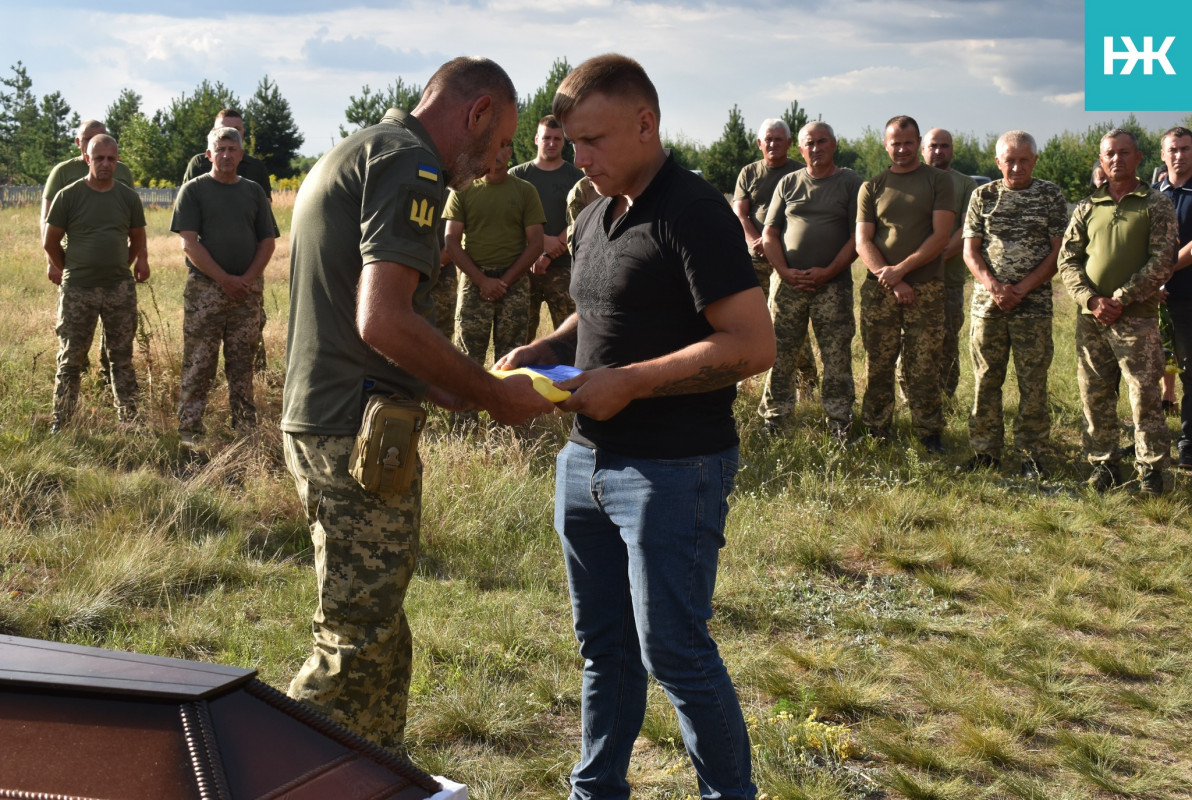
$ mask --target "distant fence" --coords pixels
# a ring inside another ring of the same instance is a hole
[[[43,186],[6,186],[0,186],[0,207],[27,205],[40,205],[42,198]],[[145,206],[172,206],[178,190],[174,188],[136,188]]]

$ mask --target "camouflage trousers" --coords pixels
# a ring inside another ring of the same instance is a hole
[[[252,429],[256,424],[253,383],[254,361],[258,354],[260,341],[261,295],[264,285],[263,277],[258,280],[254,293],[239,300],[232,301],[216,282],[202,274],[188,274],[184,295],[183,356],[178,413],[179,431],[202,433],[202,421],[211,385],[217,371],[221,346],[224,354],[224,370],[228,388],[231,423],[238,430]]]
[[[543,275],[529,274],[529,309],[526,341],[532,341],[537,338],[540,321],[541,305],[546,303],[551,319],[553,329],[557,329],[567,317],[575,311],[575,305],[569,293],[571,274],[570,266],[562,267],[550,266]]]
[[[456,320],[456,346],[464,353],[483,366],[491,339],[494,350],[494,358],[499,358],[515,348],[526,344],[526,323],[529,313],[529,282],[523,277],[510,286],[503,297],[496,301],[488,301],[482,298],[478,287],[471,281],[465,278],[460,280],[458,306]],[[497,277],[501,273],[495,272],[489,277]]]
[[[909,306],[898,305],[893,292],[882,287],[878,281],[867,279],[862,284],[860,316],[862,340],[866,354],[867,383],[862,402],[862,423],[873,432],[887,432],[893,419],[895,400],[895,375],[900,353],[906,381],[906,397],[916,436],[939,435],[943,429],[940,378],[944,320],[944,286],[942,280],[933,280],[914,285],[915,299]]]
[[[431,291],[431,296],[435,311],[435,326],[449,341],[453,339],[455,322],[458,287],[458,270],[452,263],[443,266],[440,272],[439,279]]]
[[[347,472],[354,437],[286,433],[284,442],[287,466],[295,482],[312,534],[318,597],[313,623],[314,649],[289,686],[288,696],[305,703],[381,746],[390,747],[403,742],[412,666],[412,637],[404,608],[404,599],[413,574],[418,553],[421,505],[421,463],[417,467],[409,494],[384,497],[365,492]]]
[[[1090,314],[1078,313],[1076,328],[1078,375],[1085,425],[1082,439],[1088,462],[1095,464],[1119,461],[1118,386],[1123,377],[1127,386],[1135,429],[1135,461],[1139,468],[1164,468],[1170,456],[1170,435],[1162,408],[1160,382],[1165,368],[1157,317],[1121,317],[1112,325],[1103,325]]]
[[[86,367],[97,323],[102,320],[105,337],[103,346],[110,363],[110,379],[118,415],[121,422],[136,419],[139,390],[133,362],[133,347],[138,321],[136,286],[130,275],[130,279],[109,287],[82,287],[60,286],[59,291],[58,322],[56,328],[59,344],[53,403],[53,418],[55,426],[62,426],[72,417],[77,406],[82,372]]]
[[[802,291],[780,280],[771,294],[770,305],[777,343],[777,357],[766,378],[758,413],[766,420],[777,420],[790,414],[796,401],[797,355],[806,348],[809,322],[813,327],[822,362],[821,399],[827,418],[834,429],[847,429],[851,422],[855,395],[851,347],[856,327],[851,283],[827,283],[813,293]]]
[[[1003,391],[1009,361],[1012,353],[1019,394],[1018,411],[1013,424],[1014,444],[1018,450],[1037,459],[1047,450],[1050,433],[1050,415],[1048,403],[1048,374],[1053,356],[1052,319],[1023,317],[1012,315],[987,318],[972,317],[970,332],[970,351],[974,374],[974,399],[969,421],[970,443],[975,453],[1001,458],[1004,444]]]
[[[795,353],[796,378],[795,383],[797,390],[801,393],[811,394],[818,381],[818,375],[815,357],[812,349],[811,338],[804,335],[804,344]],[[777,288],[784,283],[775,272],[767,260],[754,258],[752,263],[759,282],[763,290],[771,301]]]
[[[945,286],[943,352],[941,368],[941,390],[949,397],[955,396],[960,376],[960,363],[959,340],[965,317],[964,284],[956,286]]]

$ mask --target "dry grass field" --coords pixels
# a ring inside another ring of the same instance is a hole
[[[713,626],[751,721],[757,784],[767,798],[1021,798],[1025,800],[1192,797],[1192,524],[1188,478],[1173,475],[1174,490],[1161,499],[1089,494],[1082,486],[1071,305],[1057,288],[1057,356],[1052,372],[1057,477],[1040,485],[1020,480],[1015,469],[957,477],[953,467],[968,457],[966,417],[972,374],[965,363],[958,404],[947,410],[946,457],[919,450],[902,411],[892,447],[860,442],[841,450],[825,432],[814,403],[802,403],[784,436],[766,439],[754,413],[761,385],[749,380],[741,390],[742,464],[722,561]],[[279,197],[276,210],[284,234],[267,274],[269,366],[255,387],[264,425],[252,438],[236,439],[228,426],[222,377],[213,388],[208,449],[198,456],[180,447],[175,423],[184,267],[167,209],[149,213],[152,280],[139,290],[142,323],[136,353],[148,425],[122,433],[94,371],[85,380],[79,422],[58,436],[47,428],[55,355],[55,292],[44,276],[33,208],[0,209],[0,605],[0,632],[252,667],[282,690],[307,652],[314,591],[309,538],[282,461],[278,421],[286,320],[289,201]],[[494,427],[468,439],[450,435],[437,414],[425,450],[427,494],[420,569],[408,598],[416,650],[409,746],[418,765],[467,783],[478,800],[564,797],[578,742],[579,669],[559,548],[551,526],[554,455],[566,434],[566,419],[555,418],[515,432]],[[630,775],[639,799],[688,798],[697,794],[673,715],[662,693],[654,690]]]

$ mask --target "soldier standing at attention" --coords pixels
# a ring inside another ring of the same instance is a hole
[[[862,421],[872,437],[888,439],[894,410],[896,366],[900,353],[908,390],[907,400],[917,439],[929,452],[944,453],[940,381],[944,316],[943,250],[950,237],[955,214],[952,182],[945,173],[919,161],[920,134],[916,120],[905,115],[890,119],[884,129],[884,144],[892,166],[863,184],[859,194],[856,233],[858,253],[869,271],[861,292],[861,328],[867,363],[867,384],[862,403]]]
[[[574,303],[570,296],[571,260],[567,239],[567,198],[570,191],[583,176],[583,172],[562,157],[565,140],[562,127],[552,115],[546,115],[540,120],[534,140],[539,150],[535,159],[509,169],[509,175],[528,181],[537,190],[546,219],[543,230],[543,251],[531,266],[529,280],[530,297],[526,342],[535,338],[539,325],[541,305],[546,303],[555,329],[574,311]]]
[[[240,133],[233,127],[220,127],[209,132],[207,156],[213,167],[210,173],[185,183],[179,192],[170,229],[179,234],[189,271],[184,296],[184,348],[178,414],[180,435],[185,444],[195,445],[203,432],[202,420],[222,343],[232,426],[243,434],[257,425],[253,392],[253,364],[259,344],[264,271],[274,250],[276,228],[268,198],[259,185],[238,175],[237,168],[244,154]]]
[[[996,160],[1004,178],[977,188],[970,201],[963,230],[965,260],[975,280],[971,311],[970,351],[974,375],[974,399],[969,421],[970,442],[975,454],[960,471],[999,467],[1004,443],[1002,392],[1012,352],[1019,393],[1018,411],[1014,424],[1014,445],[1022,453],[1021,476],[1034,480],[1044,477],[1043,458],[1049,442],[1048,372],[1053,357],[1051,277],[1055,274],[1057,257],[1067,218],[1067,206],[1058,185],[1031,177],[1038,159],[1036,142],[1028,132],[1017,130],[1003,133],[996,142]]]
[[[1119,379],[1126,379],[1135,428],[1135,459],[1140,489],[1143,494],[1158,495],[1164,492],[1163,470],[1170,456],[1170,436],[1162,409],[1160,384],[1164,360],[1158,326],[1158,308],[1161,286],[1171,277],[1179,233],[1174,209],[1168,197],[1138,180],[1137,170],[1144,156],[1133,133],[1115,128],[1101,137],[1099,161],[1109,180],[1077,205],[1065,233],[1058,260],[1058,272],[1078,308],[1076,327],[1079,384],[1085,423],[1083,443],[1087,459],[1093,466],[1088,485],[1102,493],[1121,483],[1117,406]]]
[[[110,378],[120,422],[129,424],[136,420],[139,390],[133,363],[133,344],[138,321],[135,283],[149,279],[150,271],[146,251],[145,219],[141,199],[134,190],[114,180],[119,155],[116,140],[104,133],[91,137],[84,157],[89,174],[56,193],[47,215],[42,244],[48,257],[47,279],[60,287],[57,331],[59,339],[58,365],[54,393],[52,431],[60,431],[74,414],[78,399],[81,373],[92,342],[97,320],[102,320],[106,334],[105,348],[110,362]],[[62,247],[63,236],[71,236],[69,250]],[[131,276],[128,267],[136,262]]]

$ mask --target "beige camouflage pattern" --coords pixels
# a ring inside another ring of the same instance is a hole
[[[130,274],[129,280],[107,287],[59,287],[58,321],[56,328],[59,344],[53,402],[53,423],[59,428],[67,423],[77,408],[82,373],[88,364],[88,356],[98,321],[102,320],[104,336],[103,347],[110,363],[110,382],[119,419],[128,423],[136,418],[139,392],[133,361],[133,345],[138,323],[136,288]]]
[[[567,317],[575,311],[575,305],[569,293],[572,269],[568,266],[558,267],[551,265],[543,275],[530,273],[528,277],[529,291],[526,341],[532,341],[537,338],[542,304],[546,303],[551,319],[553,329],[557,329]]]
[[[898,305],[892,292],[882,287],[877,280],[865,279],[861,289],[861,333],[866,355],[867,383],[862,402],[862,422],[873,434],[884,435],[888,434],[894,411],[896,366],[901,352],[907,391],[906,398],[917,438],[940,434],[944,430],[940,386],[940,362],[942,355],[945,286],[941,278],[913,285],[916,297],[912,305]]]
[[[1047,453],[1051,426],[1048,402],[1048,374],[1053,356],[1052,318],[1010,315],[992,318],[972,317],[970,332],[970,351],[974,373],[974,400],[969,420],[970,443],[975,453],[1001,459],[1004,445],[1003,390],[1009,361],[1012,353],[1019,394],[1018,410],[1013,424],[1014,444],[1017,450],[1038,460]]]
[[[526,343],[526,323],[529,313],[529,282],[523,277],[509,287],[502,298],[494,302],[483,299],[477,286],[470,280],[462,278],[459,283],[459,297],[455,329],[455,343],[457,348],[481,365],[485,365],[490,339],[497,358]],[[491,277],[500,277],[500,272],[487,273]]]
[[[852,285],[846,282],[826,283],[813,293],[802,291],[784,282],[778,281],[771,295],[770,304],[777,344],[777,357],[766,377],[759,413],[766,420],[780,420],[790,414],[797,399],[797,387],[800,379],[799,356],[808,352],[808,323],[812,323],[823,366],[821,400],[830,425],[837,430],[847,430],[851,422],[855,394],[851,348],[856,326],[853,310]]]
[[[1011,284],[1020,282],[1051,253],[1051,239],[1063,237],[1068,218],[1066,203],[1060,187],[1050,182],[1035,178],[1027,188],[1019,190],[1008,189],[1000,179],[978,188],[972,195],[965,220],[964,237],[981,239],[981,255],[998,282]],[[1010,313],[1016,317],[1051,319],[1053,307],[1051,285],[1048,281],[1029,295]],[[998,308],[991,294],[980,282],[975,281],[971,302],[971,314],[975,317],[1006,317],[1007,313]]]
[[[1082,439],[1088,461],[1093,464],[1118,462],[1119,458],[1118,389],[1121,378],[1127,388],[1135,430],[1135,462],[1140,471],[1165,468],[1170,454],[1170,435],[1162,409],[1161,379],[1164,368],[1164,358],[1156,317],[1120,317],[1113,325],[1105,326],[1090,315],[1077,313],[1076,340],[1078,359],[1078,378],[1085,424]]]
[[[190,272],[184,291],[183,356],[178,413],[179,431],[202,434],[204,428],[202,420],[212,382],[217,371],[221,346],[224,354],[224,370],[228,388],[231,423],[237,431],[246,431],[255,427],[257,420],[253,384],[254,363],[260,348],[263,277],[258,279],[251,294],[237,301],[231,300],[217,283],[204,275]]]
[[[458,296],[458,270],[452,263],[442,266],[437,282],[431,290],[431,297],[435,312],[435,326],[444,337],[450,341],[454,335],[456,312],[456,307]]]
[[[367,493],[347,473],[354,437],[285,434],[285,459],[311,527],[319,598],[313,622],[314,649],[289,686],[288,696],[307,704],[381,746],[392,747],[403,742],[412,665],[412,638],[403,602],[415,568],[419,545],[422,470],[419,462],[409,494],[384,497]]]

